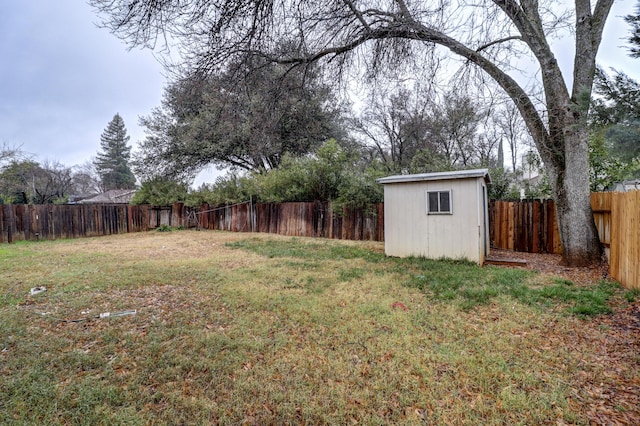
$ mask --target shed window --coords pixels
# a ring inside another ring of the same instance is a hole
[[[427,191],[427,214],[452,214],[451,197],[451,190],[446,190],[444,191]]]

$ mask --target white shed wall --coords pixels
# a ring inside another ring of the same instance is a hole
[[[406,257],[414,255],[430,258],[463,258],[480,263],[484,262],[485,234],[488,224],[485,228],[486,210],[482,199],[484,179],[457,179],[386,184],[384,188],[385,230],[385,253],[390,256]],[[451,189],[451,202],[453,214],[427,214],[426,191],[445,191]]]

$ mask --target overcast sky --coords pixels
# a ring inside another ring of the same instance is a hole
[[[99,149],[100,135],[117,112],[122,116],[133,144],[145,136],[137,124],[139,116],[148,114],[152,108],[159,105],[165,81],[162,68],[149,50],[128,50],[123,43],[107,31],[96,27],[97,18],[90,7],[81,0],[32,0],[18,1],[2,0],[0,21],[0,141],[36,155],[39,160],[57,160],[69,166],[90,160]]]
[[[133,146],[145,136],[138,124],[138,117],[148,115],[152,109],[160,104],[165,83],[162,67],[148,50],[130,50],[107,30],[96,28],[98,18],[83,0],[0,0],[0,117],[0,143],[19,147],[26,152],[36,155],[38,160],[54,160],[70,166],[90,161],[99,149],[100,135],[116,112],[123,117]],[[640,60],[628,59],[624,44],[630,27],[620,17],[633,12],[635,0],[617,0],[605,31],[604,43],[600,50],[599,63],[623,70],[636,79],[640,78]]]

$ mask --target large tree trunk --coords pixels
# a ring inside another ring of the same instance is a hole
[[[597,0],[594,7],[590,0],[575,0],[576,24],[576,47],[574,59],[573,86],[571,94],[571,104],[566,110],[571,118],[565,118],[563,129],[564,133],[564,174],[560,174],[557,180],[558,187],[555,192],[556,207],[563,246],[563,262],[569,266],[584,266],[596,264],[602,260],[602,249],[590,204],[588,136],[584,117],[580,118],[586,114],[588,107],[580,104],[585,99],[590,99],[595,71],[596,56],[600,45],[603,28],[614,0]]]
[[[586,266],[599,263],[602,259],[602,251],[590,204],[589,167],[587,135],[585,130],[570,131],[577,127],[571,126],[569,132],[564,132],[564,165],[560,167],[552,163],[547,166],[555,198],[558,223],[563,249],[563,263],[568,266]]]

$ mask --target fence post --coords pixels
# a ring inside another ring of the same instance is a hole
[[[171,222],[172,220],[171,226],[178,227],[184,226],[184,203],[178,203],[174,203],[171,207],[172,211],[171,212],[171,217],[172,215]]]
[[[3,206],[4,208],[3,222],[3,226],[7,233],[7,243],[13,243],[13,232],[12,228],[13,224],[12,215],[12,205],[7,204]]]

